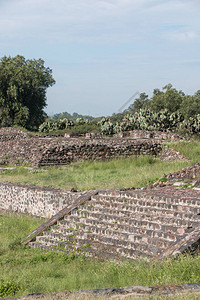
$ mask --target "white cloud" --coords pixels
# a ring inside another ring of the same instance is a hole
[[[165,1],[161,4],[160,0],[66,0],[9,0],[0,2],[0,37],[20,37],[24,38],[31,37],[47,39],[51,38],[67,40],[81,40],[85,38],[88,41],[90,37],[93,42],[95,40],[95,36],[100,35],[100,41],[109,39],[109,37],[117,35],[116,40],[123,39],[127,36],[127,41],[137,35],[141,37],[142,33],[148,31],[152,24],[162,22],[161,17],[155,19],[154,15],[161,6],[164,11],[169,4],[176,2],[171,0]]]
[[[196,32],[192,31],[186,31],[184,32],[174,32],[170,34],[169,33],[169,38],[176,41],[181,41],[185,42],[194,40],[198,38],[198,34]]]

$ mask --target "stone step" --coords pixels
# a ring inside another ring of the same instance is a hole
[[[131,219],[143,220],[157,222],[163,224],[174,225],[179,226],[190,227],[195,226],[199,224],[198,220],[200,220],[200,215],[195,215],[176,212],[165,213],[161,210],[157,211],[156,209],[146,209],[145,213],[142,211],[138,211],[141,209],[137,207],[132,207],[137,209],[137,211],[131,210],[131,208],[128,210],[124,210],[116,209],[114,210],[103,206],[103,202],[101,206],[84,206],[84,210],[82,210],[81,214],[86,217],[89,217],[91,213],[103,214],[104,215],[106,214],[111,216],[111,215],[118,218],[122,217],[127,217]],[[72,215],[80,215],[79,212],[80,210],[76,211],[72,211]]]
[[[99,192],[99,196],[101,196],[105,198],[115,199],[117,198],[118,202],[121,198],[125,198],[127,200],[132,198],[137,200],[144,199],[152,200],[153,199],[157,201],[162,201],[166,203],[173,203],[184,204],[194,206],[199,206],[200,204],[200,191],[177,188],[173,188],[172,186],[168,187],[160,188],[157,189],[155,188],[151,190],[146,190],[124,191],[107,191],[109,190],[101,191]]]
[[[198,224],[197,222],[189,222],[184,220],[178,219],[173,220],[173,218],[166,218],[154,219],[150,215],[148,219],[146,215],[144,218],[138,218],[123,216],[119,216],[115,214],[109,214],[109,212],[105,213],[106,214],[92,212],[88,212],[80,210],[77,210],[72,212],[73,213],[69,216],[65,217],[65,219],[74,217],[78,217],[79,218],[79,222],[82,222],[84,218],[85,219],[89,219],[98,220],[106,222],[125,224],[129,224],[131,226],[143,228],[147,228],[157,230],[162,230],[162,228],[160,228],[165,226],[166,230],[170,225],[171,228],[171,226],[175,228],[177,227],[181,227],[185,228],[192,227]]]
[[[59,249],[66,250],[69,252],[74,251],[75,253],[82,254],[89,251],[90,255],[88,256],[94,256],[99,257],[98,252],[104,253],[108,258],[108,256],[112,257],[114,253],[115,258],[116,257],[123,256],[123,253],[126,253],[126,257],[132,258],[133,259],[137,257],[142,255],[142,254],[150,257],[151,256],[155,255],[155,253],[159,250],[155,247],[153,247],[149,249],[148,248],[146,244],[140,245],[140,249],[139,250],[135,249],[137,248],[133,243],[133,247],[129,249],[130,248],[124,248],[121,244],[113,245],[113,243],[107,244],[101,242],[84,240],[84,239],[78,241],[78,243],[74,243],[67,241],[60,241],[60,240],[56,238],[57,239],[47,236],[40,236],[38,237],[37,238],[36,243],[43,244],[41,245],[56,247]],[[149,254],[152,253],[152,255]]]
[[[150,195],[137,195],[133,195],[133,197],[122,197],[104,196],[100,194],[97,195],[92,197],[92,199],[101,200],[109,202],[116,203],[114,202],[120,203],[137,205],[154,206],[159,204],[162,208],[163,207],[167,205],[180,205],[194,207],[199,207],[200,203],[200,202],[199,198],[192,198],[181,196],[181,198],[173,196],[164,196],[158,195],[160,196]]]
[[[162,255],[172,246],[178,246],[180,241],[184,240],[193,233],[194,229],[199,227],[200,213],[200,193],[190,190],[186,193],[184,189],[169,187],[160,189],[128,191],[100,191],[89,200],[73,210],[61,220],[57,220],[57,225],[53,225],[49,230],[43,232],[43,236],[38,236],[35,242],[30,243],[31,247],[38,247],[49,250],[51,249],[68,253],[73,252],[93,257],[102,257],[117,258],[122,257],[134,259],[144,257],[150,258]]]
[[[185,212],[180,210],[180,206],[178,210],[177,211],[177,206],[170,205],[170,204],[164,209],[161,207],[156,206],[155,200],[151,203],[146,203],[144,204],[149,204],[144,206],[135,204],[135,203],[131,204],[126,202],[122,203],[118,201],[105,200],[105,199],[101,200],[97,199],[97,200],[90,201],[90,204],[85,206],[88,210],[89,207],[99,208],[103,208],[122,211],[139,212],[145,212],[145,213],[149,212],[152,214],[157,215],[165,215],[176,216],[180,215],[180,218],[185,217],[191,218],[192,215],[194,215],[198,218],[200,207],[191,207],[192,211]]]
[[[162,199],[164,201],[177,201],[177,199],[179,203],[185,203],[192,204],[200,204],[200,192],[195,190],[187,190],[179,188],[173,188],[171,185],[170,188],[165,187],[157,189],[155,187],[154,189],[129,191],[108,191],[104,190],[99,192],[99,196],[114,198],[118,198],[118,199],[122,198],[131,199],[131,198],[138,199],[154,199],[158,201]]]
[[[68,218],[65,218],[63,221],[59,221],[58,224],[65,227],[65,228],[69,228],[77,225],[82,226],[83,223],[83,225],[94,226],[98,228],[109,229],[107,228],[113,229],[119,231],[123,231],[127,233],[139,234],[143,234],[143,235],[147,234],[152,231],[156,232],[159,234],[160,232],[168,234],[170,236],[174,236],[176,234],[177,238],[190,230],[190,228],[178,228],[173,226],[167,225],[158,224],[154,223],[150,223],[146,221],[142,221],[132,220],[129,223],[129,219],[123,222],[122,220],[114,222],[111,222],[107,220],[101,220],[95,219],[89,218],[91,219],[84,219],[86,218],[80,219],[79,217],[75,216],[68,216]]]
[[[175,234],[166,233],[161,231],[160,232],[152,230],[147,230],[140,233],[135,232],[135,230],[131,230],[131,232],[129,232],[112,228],[104,228],[104,226],[97,226],[82,224],[77,226],[77,224],[73,224],[74,228],[70,229],[70,227],[67,227],[67,224],[70,224],[71,228],[72,228],[72,223],[69,223],[65,220],[62,227],[62,223],[60,226],[52,226],[51,229],[52,232],[65,234],[66,236],[70,236],[75,234],[78,235],[83,236],[87,236],[87,234],[96,234],[105,235],[105,236],[123,240],[127,241],[130,236],[131,236],[131,240],[134,242],[140,242],[141,240],[146,241],[148,237],[149,238],[157,238],[165,240],[172,242],[176,241],[178,236]],[[122,228],[125,229],[127,228]]]
[[[79,255],[81,254],[86,256],[89,257],[94,257],[104,259],[108,259],[106,258],[113,259],[117,259],[120,258],[116,255],[112,253],[108,253],[99,251],[94,251],[93,249],[81,247],[77,247],[76,249],[72,249],[68,248],[67,247],[66,243],[64,243],[60,242],[59,244],[55,243],[49,243],[49,245],[46,245],[42,243],[36,241],[34,242],[29,243],[29,246],[32,248],[39,248],[44,250],[53,251],[59,251],[63,252],[67,254],[73,253]]]
[[[116,236],[106,234],[106,230],[103,234],[97,233],[87,233],[84,231],[79,231],[81,230],[77,231],[72,234],[66,235],[66,231],[59,231],[57,232],[53,231],[49,232],[44,232],[44,236],[50,237],[51,238],[53,237],[58,240],[62,240],[65,239],[73,243],[77,243],[79,244],[83,243],[83,240],[90,244],[97,241],[102,243],[117,247],[120,246],[130,249],[140,250],[140,246],[141,244],[143,248],[145,244],[153,246],[154,246],[160,250],[165,249],[165,248],[170,246],[171,242],[170,240],[164,239],[160,236],[161,237],[153,237],[146,235],[147,236],[142,235],[124,234],[120,233]]]
[[[97,195],[92,197],[92,201],[91,204],[95,202],[95,207],[99,205],[102,206],[109,207],[114,209],[125,208],[129,208],[128,210],[134,209],[138,208],[136,207],[153,209],[152,211],[157,209],[164,210],[168,211],[169,212],[177,211],[187,213],[195,214],[199,214],[200,212],[200,203],[197,207],[197,205],[185,205],[179,204],[180,203],[174,204],[174,202],[168,203],[160,201],[156,201],[155,199],[148,200],[148,199],[139,200],[132,198],[127,199],[125,198],[119,198],[113,199],[101,197],[102,196]]]

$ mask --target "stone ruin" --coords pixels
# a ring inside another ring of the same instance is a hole
[[[28,164],[35,166],[64,165],[79,160],[91,160],[110,159],[121,156],[126,157],[133,155],[148,154],[158,155],[162,149],[162,140],[179,140],[184,138],[174,134],[159,132],[150,132],[137,130],[125,133],[125,137],[123,134],[119,134],[113,137],[104,138],[99,134],[86,134],[85,136],[75,137],[70,135],[62,136],[35,136],[14,128],[0,128],[0,165],[13,164],[11,165]]]
[[[123,190],[103,190],[80,192],[73,192],[57,189],[36,187],[27,185],[19,185],[8,183],[0,183],[0,209],[21,212],[26,212],[44,217],[50,217],[46,222],[23,238],[23,242],[31,247],[51,250],[62,251],[66,253],[73,252],[99,258],[125,258],[136,259],[142,257],[146,259],[158,259],[187,252],[194,253],[199,250],[200,244],[200,189],[187,189],[176,187],[169,183],[157,184],[153,187],[141,189]],[[29,134],[16,131],[15,136],[10,132],[5,133],[1,130],[0,138],[1,148],[1,159],[6,153],[11,161],[22,158],[34,165],[46,165],[66,163],[82,158],[89,159],[111,158],[120,155],[129,155],[143,153],[159,153],[162,146],[160,139],[144,137],[140,140],[131,137],[96,139],[53,137],[30,137]],[[200,168],[199,163],[191,167],[186,168],[178,172],[166,176],[169,180],[186,176],[186,174],[194,179],[200,176]]]
[[[62,251],[66,253],[72,252],[98,258],[110,258],[114,259],[125,258],[136,259],[140,258],[151,259],[158,259],[183,253],[199,251],[200,243],[200,190],[188,190],[170,186],[164,186],[151,189],[127,191],[111,190],[91,191],[77,198],[74,202],[67,205],[59,212],[38,228],[24,238],[24,243],[34,248],[38,248],[49,250]]]

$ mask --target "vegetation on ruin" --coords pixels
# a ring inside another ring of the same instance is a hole
[[[56,291],[68,290],[73,291],[83,289],[118,287],[125,286],[149,286],[163,284],[177,284],[199,282],[200,254],[194,257],[188,256],[182,256],[175,260],[170,259],[161,262],[131,261],[99,261],[81,256],[77,257],[72,253],[69,256],[61,252],[47,252],[42,250],[25,247],[20,244],[20,239],[44,221],[41,219],[25,216],[15,215],[5,215],[0,217],[0,267],[1,271],[0,276],[0,297],[15,296],[41,292],[48,293]]]
[[[18,215],[5,215],[0,217],[0,297],[8,297],[42,292],[49,293],[56,291],[68,290],[73,291],[83,289],[102,288],[143,285],[147,286],[163,284],[177,284],[199,282],[200,259],[200,255],[193,256],[181,256],[177,259],[170,259],[160,262],[148,262],[140,260],[136,262],[132,261],[100,261],[93,259],[85,258],[82,256],[76,257],[72,252],[70,255],[60,252],[48,252],[38,249],[31,249],[23,246],[20,242],[21,238],[45,221],[42,219]],[[50,168],[45,171],[20,168],[6,171],[0,175],[1,180],[25,182],[43,185],[50,185],[60,187],[74,187],[80,189],[96,188],[98,187],[105,188],[140,186],[151,183],[161,176],[170,172],[179,170],[183,167],[200,161],[200,141],[197,139],[190,142],[184,141],[176,143],[172,143],[168,145],[186,156],[191,161],[173,162],[164,162],[151,156],[146,156],[134,158],[116,159],[111,161],[97,162],[80,162],[69,165],[66,169]],[[198,299],[190,296],[181,299]],[[165,299],[164,296],[157,299]]]
[[[188,119],[185,119],[183,115],[179,112],[171,113],[167,110],[162,110],[158,112],[154,112],[146,107],[145,109],[141,109],[133,115],[129,114],[124,115],[123,119],[119,122],[114,122],[109,118],[104,118],[100,120],[101,128],[101,132],[105,135],[112,135],[120,132],[124,132],[134,130],[160,131],[167,132],[173,132],[185,135],[199,135],[200,127],[200,114],[196,114]]]
[[[200,140],[195,140],[190,142],[186,141],[177,143],[172,143],[168,145],[185,156],[190,161],[174,161],[172,162],[162,161],[158,158],[151,156],[147,156],[123,158],[105,161],[84,161],[71,164],[67,166],[59,167],[51,167],[44,169],[33,170],[19,167],[13,169],[7,170],[0,174],[0,180],[3,181],[26,183],[43,186],[50,186],[68,189],[74,188],[80,190],[84,190],[102,188],[138,187],[145,186],[154,182],[165,174],[177,171],[184,167],[188,166],[200,161]]]

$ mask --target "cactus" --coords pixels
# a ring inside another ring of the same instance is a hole
[[[129,131],[137,129],[142,130],[147,130],[151,131],[155,130],[162,131],[170,131],[183,130],[191,134],[199,134],[200,128],[200,114],[186,121],[181,113],[177,111],[177,112],[170,114],[166,109],[156,113],[148,109],[142,109],[133,115],[128,114],[124,116],[121,122],[119,122],[112,124],[109,118],[103,118],[100,123],[101,125],[101,130],[103,134],[108,135],[125,131]]]
[[[50,119],[41,124],[39,128],[39,132],[47,133],[56,130],[62,130],[69,127],[74,126],[74,122],[72,120],[65,118],[58,120],[54,120]]]

